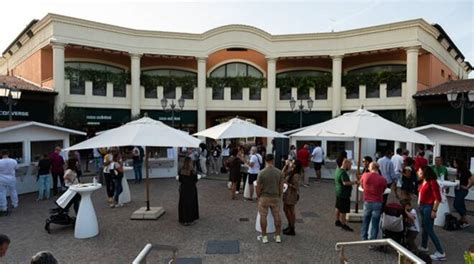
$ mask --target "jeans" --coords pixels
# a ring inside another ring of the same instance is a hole
[[[421,242],[422,247],[427,248],[428,240],[428,236],[430,237],[437,251],[443,254],[444,252],[438,237],[437,236],[434,232],[434,219],[430,217],[432,212],[433,206],[431,205],[420,205],[420,209],[422,224],[422,244]]]
[[[469,191],[465,189],[455,189],[455,196],[453,204],[453,206],[460,215],[461,216],[465,216],[466,214],[465,198],[468,194]]]
[[[118,177],[114,178],[115,189],[114,198],[115,202],[117,202],[118,204],[120,194],[121,194],[123,190],[122,185],[122,181],[123,175],[122,177]]]
[[[49,199],[50,197],[50,193],[52,182],[51,174],[47,174],[43,175],[39,175],[37,183],[38,187],[38,199]]]
[[[134,163],[133,166],[135,178],[135,182],[139,182],[138,183],[142,181],[142,171],[143,163],[139,162],[141,163]]]
[[[364,202],[363,211],[363,222],[361,228],[361,236],[362,240],[377,239],[379,228],[379,224],[381,216],[382,208],[382,202]],[[369,229],[369,225],[371,225],[370,236],[368,236]]]
[[[64,184],[64,180],[63,175],[64,177],[64,172],[60,172],[62,173],[52,173],[53,183],[53,193],[54,195],[58,194],[58,177],[61,185],[61,191]]]
[[[13,207],[18,207],[18,195],[16,189],[16,178],[12,177],[6,177],[0,176],[0,211],[7,211],[7,195],[10,194],[10,196],[11,202]]]

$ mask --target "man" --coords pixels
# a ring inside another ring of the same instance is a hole
[[[309,147],[307,144],[303,144],[305,145],[297,152],[297,160],[299,160],[300,161],[303,168],[303,172],[304,180],[303,185],[304,187],[308,187],[309,185],[309,176],[308,169],[309,171],[310,156]]]
[[[438,179],[443,180],[447,180],[448,178],[448,171],[446,167],[444,166],[443,165],[443,160],[441,156],[437,156],[435,159],[435,164],[431,166],[438,178]]]
[[[1,150],[2,159],[0,161],[0,216],[4,216],[8,215],[7,196],[9,193],[12,205],[14,208],[18,207],[18,196],[16,188],[16,177],[15,172],[18,167],[17,161],[13,159],[9,158],[9,154],[8,150]]]
[[[383,157],[381,158],[377,161],[379,165],[380,171],[382,175],[386,180],[387,184],[387,188],[391,188],[395,194],[398,199],[397,189],[396,188],[397,179],[395,175],[395,172],[393,164],[390,157],[391,156],[391,152],[390,150],[386,150]],[[388,194],[384,194],[383,207],[386,203],[388,198]]]
[[[266,232],[267,228],[267,220],[268,210],[270,209],[273,216],[276,230],[275,233],[275,242],[281,243],[281,228],[280,205],[281,198],[283,191],[283,179],[282,172],[278,169],[274,167],[274,158],[273,154],[267,154],[265,157],[266,166],[258,175],[256,191],[258,199],[258,210],[260,214],[260,224],[262,232],[262,241],[264,244],[268,243],[268,237]]]
[[[311,160],[313,163],[316,174],[316,181],[320,181],[321,179],[321,168],[323,164],[324,154],[323,150],[322,149],[318,143],[316,143],[316,146],[312,152],[311,159]]]
[[[263,157],[259,154],[257,152],[257,148],[256,146],[252,146],[250,150],[250,155],[249,159],[246,163],[249,169],[248,170],[248,181],[249,193],[250,195],[248,199],[253,200],[254,181],[256,181],[261,168],[261,163],[263,166]]]
[[[387,184],[385,178],[378,173],[379,169],[379,165],[375,162],[371,162],[369,165],[369,172],[364,173],[361,178],[361,185],[364,191],[363,222],[361,228],[361,236],[362,240],[377,239],[379,227],[380,217],[382,212],[383,194],[386,188]],[[369,225],[371,226],[370,235],[368,235],[369,231]]]
[[[353,229],[348,226],[346,220],[346,213],[350,213],[350,199],[352,192],[352,185],[357,184],[357,181],[352,182],[349,177],[347,171],[351,170],[352,163],[349,159],[343,159],[341,167],[337,168],[335,173],[336,205],[336,220],[335,225],[340,227],[344,230],[353,232]]]
[[[392,162],[394,167],[394,174],[396,178],[400,181],[400,186],[401,184],[401,179],[403,168],[404,158],[403,160],[402,154],[402,150],[401,148],[397,148],[396,151],[396,153],[391,159]]]
[[[428,165],[428,160],[423,156],[425,155],[424,151],[419,151],[418,154],[415,159],[415,172],[418,172],[419,169],[423,167]]]
[[[364,167],[362,173],[370,172],[369,168],[370,162],[371,164],[373,160],[372,157],[368,156],[365,156],[363,159],[363,165]]]
[[[433,155],[433,146],[429,145],[428,145],[426,150],[424,152],[424,157],[428,162],[428,164],[432,165],[434,153]]]
[[[133,167],[135,178],[135,183],[137,184],[141,183],[142,179],[142,172],[144,156],[144,149],[140,146],[135,146],[132,151]]]
[[[6,255],[10,242],[10,241],[9,237],[3,234],[0,234],[0,257],[4,257]]]
[[[60,155],[61,151],[61,147],[57,146],[53,152],[51,153],[49,157],[51,161],[52,166],[51,167],[51,173],[53,180],[53,194],[56,195],[58,194],[58,177],[59,179],[61,187],[61,190],[64,185],[64,160],[62,156]]]

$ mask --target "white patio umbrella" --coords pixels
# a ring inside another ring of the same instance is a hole
[[[285,135],[254,124],[236,117],[226,122],[207,129],[194,134],[196,136],[202,136],[214,139],[244,138],[253,137],[283,138],[288,138]]]
[[[364,138],[385,140],[405,142],[433,145],[434,143],[425,136],[421,134],[383,118],[376,114],[360,108],[359,110],[349,113],[344,114],[336,118],[314,125],[310,126],[291,135],[293,137],[309,137],[313,136],[322,137],[337,137],[358,139],[358,145],[359,149],[357,165],[357,176],[360,176],[361,154],[361,139]],[[356,214],[358,210],[358,203],[356,203]],[[356,199],[358,202],[358,192],[356,192]]]
[[[107,147],[135,146],[156,147],[198,147],[201,142],[200,140],[182,131],[173,128],[159,121],[146,117],[127,123],[119,127],[102,132],[101,134],[66,149],[67,150],[89,149]],[[146,187],[146,196],[147,210],[150,211],[149,183],[148,152],[145,149]]]

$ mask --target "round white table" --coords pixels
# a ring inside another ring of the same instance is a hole
[[[460,181],[452,182],[453,181],[438,180],[438,183],[441,189],[441,202],[438,207],[437,215],[434,221],[434,225],[439,226],[444,226],[445,222],[445,214],[450,213],[450,209],[448,201],[445,192],[448,188],[458,186]]]
[[[276,230],[274,223],[274,218],[272,214],[271,210],[268,211],[267,220],[267,234],[274,233]],[[261,233],[262,231],[260,224],[260,219],[261,217],[259,212],[257,212],[256,222],[256,226],[255,227],[257,232]]]
[[[74,236],[79,239],[89,238],[98,235],[99,231],[98,223],[96,215],[91,199],[91,194],[102,187],[102,185],[98,183],[95,185],[91,183],[85,184],[78,184],[70,186],[70,190],[77,192],[81,195],[81,199],[78,214],[76,219]]]

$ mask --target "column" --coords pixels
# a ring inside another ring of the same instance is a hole
[[[406,112],[407,118],[411,114],[413,118],[416,118],[416,106],[415,101],[412,96],[417,93],[418,77],[418,59],[419,47],[411,47],[406,49],[407,59],[406,75],[407,83],[407,87],[405,96],[406,102]]]
[[[131,61],[131,114],[132,118],[140,115],[140,75],[141,73],[140,62],[142,54],[131,53],[130,55]]]
[[[199,57],[201,58],[197,58],[198,78],[197,96],[198,110],[197,116],[198,118],[198,131],[201,131],[206,129],[206,76],[207,78],[206,69],[206,64],[207,58],[205,57]]]
[[[337,56],[332,56],[332,92],[333,90],[332,97],[332,116],[333,118],[339,116],[341,113],[342,103],[342,99],[341,95],[342,91],[341,83],[342,77],[342,60],[343,56],[341,55],[335,55]]]
[[[275,131],[276,127],[276,58],[267,58],[267,128],[271,130]],[[271,153],[272,149],[270,147],[272,146],[271,142],[272,138],[267,138],[267,153]]]
[[[54,90],[58,93],[55,98],[55,115],[65,107],[65,48],[65,44],[57,42],[52,42],[53,56],[53,86]]]

